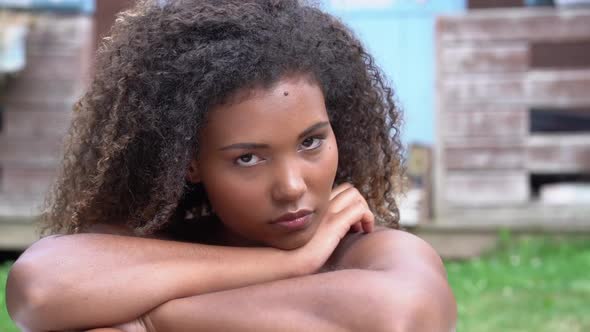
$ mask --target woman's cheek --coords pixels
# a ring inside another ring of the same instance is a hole
[[[338,164],[338,155],[337,148],[335,142],[330,142],[325,148],[324,154],[316,166],[316,172],[315,181],[318,186],[320,186],[319,190],[321,190],[322,198],[327,201],[330,196],[334,182],[337,170]]]
[[[209,191],[210,198],[212,205],[217,206],[220,211],[241,211],[255,200],[256,195],[255,192],[257,188],[250,183],[242,180],[238,177],[230,177],[228,181],[218,182],[216,186]]]
[[[326,148],[327,151],[326,158],[324,158],[324,165],[321,166],[326,172],[325,177],[330,180],[330,192],[334,181],[336,174],[338,166],[338,150],[337,145],[335,139],[332,139]]]

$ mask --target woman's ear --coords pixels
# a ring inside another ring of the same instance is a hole
[[[186,173],[186,180],[194,184],[200,183],[201,179],[200,177],[198,163],[196,159],[192,159],[190,163]]]

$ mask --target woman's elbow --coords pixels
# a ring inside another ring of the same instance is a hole
[[[43,311],[47,306],[50,296],[47,291],[36,279],[40,274],[37,266],[33,263],[25,259],[19,259],[12,267],[9,273],[6,285],[6,304],[8,312],[13,321],[22,329],[26,331],[35,331],[40,329],[39,319],[44,316]]]
[[[20,328],[26,331],[35,331],[44,329],[51,324],[51,315],[50,310],[54,301],[59,297],[60,290],[63,290],[63,286],[68,284],[63,273],[55,273],[54,264],[47,258],[58,256],[47,245],[52,237],[48,237],[38,241],[25,251],[17,260],[10,269],[6,285],[6,304],[10,317]]]

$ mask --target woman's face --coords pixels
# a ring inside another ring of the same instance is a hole
[[[314,234],[329,200],[338,164],[338,155],[335,137],[329,122],[323,95],[319,86],[303,78],[288,78],[280,81],[268,90],[256,89],[237,102],[216,107],[210,112],[207,124],[201,133],[201,148],[192,168],[192,181],[202,181],[214,212],[222,221],[227,244],[269,246],[282,249],[294,249],[306,244]],[[282,222],[278,220],[295,220]]]

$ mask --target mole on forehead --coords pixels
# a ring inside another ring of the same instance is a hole
[[[283,95],[284,93],[284,96],[288,96],[289,94],[289,92],[288,91],[284,91]]]

